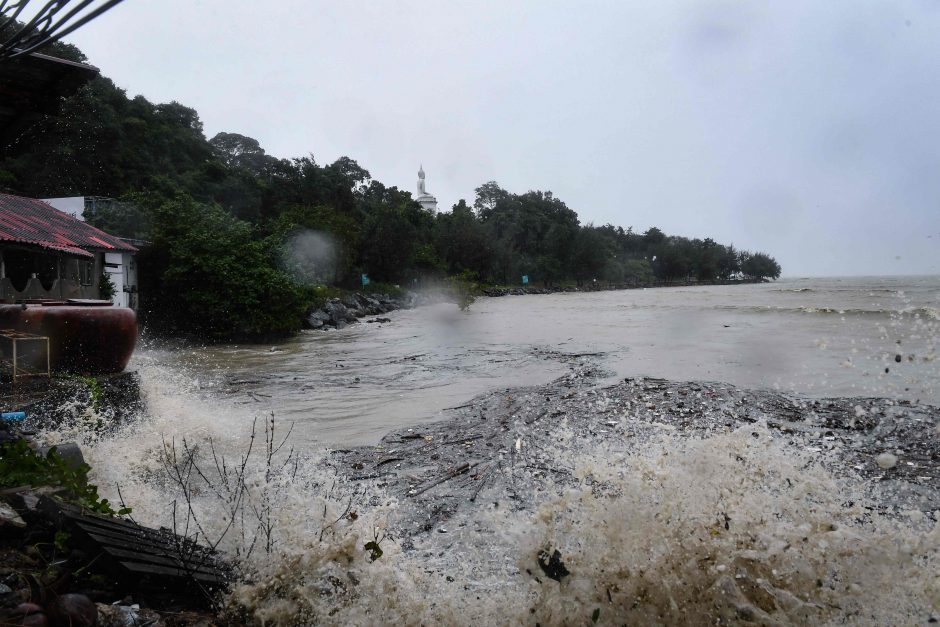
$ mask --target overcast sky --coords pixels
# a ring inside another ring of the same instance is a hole
[[[174,100],[198,109],[208,137],[225,130],[255,137],[269,153],[282,158],[312,153],[321,165],[349,155],[384,183],[415,191],[418,166],[424,164],[428,187],[445,210],[489,179],[512,191],[551,190],[579,214],[582,222],[611,223],[643,231],[654,225],[671,234],[704,237],[775,255],[787,276],[862,274],[940,274],[940,2],[925,0],[882,2],[818,0],[776,2],[568,1],[369,1],[128,0],[69,38],[118,86],[157,102]]]

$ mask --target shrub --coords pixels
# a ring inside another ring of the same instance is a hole
[[[211,341],[238,339],[256,340],[289,335],[300,328],[303,315],[307,312],[314,298],[313,288],[301,286],[278,268],[279,242],[275,236],[259,239],[251,225],[234,217],[216,205],[199,205],[186,195],[155,207],[153,244],[142,257],[140,265],[145,275],[141,277],[142,291],[153,295],[147,299],[146,322],[156,330],[188,335]]]
[[[98,494],[97,487],[88,481],[89,466],[83,463],[76,467],[72,466],[62,458],[54,447],[44,456],[31,449],[25,439],[0,445],[0,489],[24,485],[38,486],[43,485],[59,486],[65,488],[79,505],[97,513],[125,515],[131,512],[130,508],[125,508],[115,511],[107,499],[101,499]]]

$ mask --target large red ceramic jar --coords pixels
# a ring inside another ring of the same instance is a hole
[[[96,301],[75,301],[76,303],[0,305],[0,329],[10,329],[49,337],[50,366],[53,370],[92,375],[109,374],[123,371],[131,357],[137,341],[138,329],[136,314],[132,309],[114,306]]]

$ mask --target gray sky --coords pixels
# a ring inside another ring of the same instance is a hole
[[[671,234],[708,238],[775,255],[787,276],[859,274],[940,273],[940,2],[921,0],[885,2],[819,0],[764,3],[649,0],[645,2],[472,1],[316,2],[308,0],[129,0],[69,38],[120,87],[158,102],[175,100],[198,109],[209,137],[222,130],[256,137],[269,153],[284,158],[312,153],[321,165],[348,154],[381,181],[415,192],[418,164],[424,163],[428,187],[445,210],[489,179],[512,191],[551,190],[579,214],[582,222],[611,223],[643,231],[654,225]]]

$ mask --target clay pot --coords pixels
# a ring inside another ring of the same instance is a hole
[[[118,373],[124,370],[132,354],[137,340],[138,326],[135,312],[128,308],[108,306],[23,304],[13,305],[0,305],[0,330],[7,329],[49,337],[49,353],[51,369],[91,375]],[[32,366],[45,370],[45,363]],[[9,345],[7,341],[0,340],[0,345]]]

